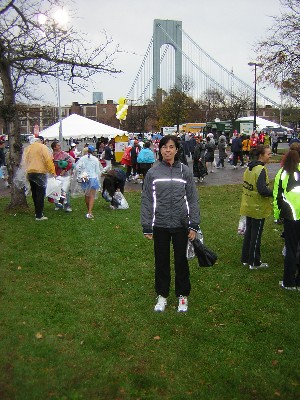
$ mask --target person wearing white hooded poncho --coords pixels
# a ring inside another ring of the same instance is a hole
[[[97,157],[93,156],[93,152],[95,151],[95,147],[89,144],[88,149],[88,154],[81,157],[75,165],[75,167],[78,172],[81,179],[81,185],[85,195],[85,201],[87,209],[86,219],[93,219],[94,217],[92,213],[95,199],[96,193],[100,188],[100,182],[101,170],[100,163]]]

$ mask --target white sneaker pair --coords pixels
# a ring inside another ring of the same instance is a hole
[[[167,305],[167,299],[160,295],[157,298],[157,302],[154,308],[154,311],[157,312],[164,312]],[[179,300],[177,311],[180,312],[187,312],[188,310],[188,300],[186,296],[180,296],[178,300]]]
[[[249,265],[249,269],[252,270],[260,269],[263,268],[267,268],[269,267],[268,263],[265,263],[261,262],[261,264],[257,266],[251,265]]]
[[[39,218],[36,217],[36,221],[41,221],[48,220],[48,218],[44,216],[43,216]]]

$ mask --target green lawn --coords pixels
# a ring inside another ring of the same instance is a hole
[[[49,221],[35,222],[31,199],[29,213],[6,213],[4,209],[9,199],[0,199],[1,220],[0,289],[0,399],[29,400],[60,399],[108,400],[139,399],[205,400],[222,399],[255,399],[300,399],[299,308],[300,293],[280,290],[277,283],[282,277],[283,266],[281,228],[274,224],[271,217],[267,220],[263,237],[262,250],[263,261],[269,262],[270,269],[251,271],[239,264],[242,238],[236,234],[241,190],[239,185],[200,188],[201,225],[206,244],[220,255],[218,262],[213,268],[198,268],[196,260],[190,262],[192,287],[188,313],[179,315],[176,311],[177,300],[172,290],[166,313],[153,313],[155,301],[153,255],[152,243],[143,238],[139,221],[140,193],[126,193],[131,209],[114,211],[99,197],[94,208],[95,220],[86,220],[83,198],[73,199],[73,213],[54,212],[52,204],[47,203],[45,209]]]

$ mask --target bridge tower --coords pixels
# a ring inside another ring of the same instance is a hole
[[[167,44],[171,45],[175,51],[175,80],[174,84],[179,87],[181,87],[182,75],[182,53],[178,49],[182,49],[182,21],[166,20],[154,19],[153,40],[153,94],[156,94],[157,89],[161,87],[160,82],[160,49],[162,45]]]

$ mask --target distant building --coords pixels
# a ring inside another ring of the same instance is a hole
[[[98,104],[102,104],[104,103],[103,92],[93,92],[93,104],[100,103]]]

